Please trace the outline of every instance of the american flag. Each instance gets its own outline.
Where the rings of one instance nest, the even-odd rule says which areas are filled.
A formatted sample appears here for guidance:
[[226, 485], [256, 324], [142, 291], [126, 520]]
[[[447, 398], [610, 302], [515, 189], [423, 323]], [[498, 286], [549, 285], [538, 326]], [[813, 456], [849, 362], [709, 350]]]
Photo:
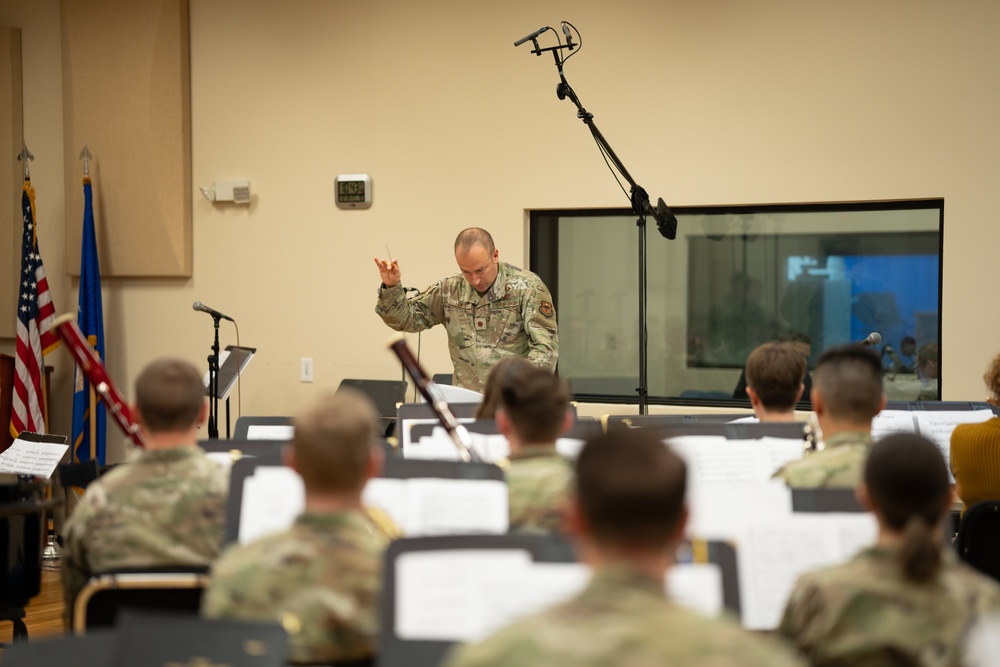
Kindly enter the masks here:
[[10, 428], [11, 433], [15, 438], [23, 431], [46, 433], [42, 405], [42, 376], [44, 372], [43, 355], [59, 345], [57, 332], [52, 328], [55, 312], [38, 247], [34, 211], [34, 192], [29, 180], [25, 180], [22, 198], [24, 232], [22, 242], [22, 256], [17, 314], [17, 333], [13, 401]]

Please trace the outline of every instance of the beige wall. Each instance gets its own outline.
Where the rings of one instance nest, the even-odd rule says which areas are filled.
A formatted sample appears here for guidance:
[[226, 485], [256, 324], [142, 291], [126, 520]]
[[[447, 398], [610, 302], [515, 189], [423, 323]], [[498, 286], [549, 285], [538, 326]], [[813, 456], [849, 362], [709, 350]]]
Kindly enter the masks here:
[[[243, 381], [242, 409], [246, 414], [282, 414], [345, 377], [398, 378], [400, 366], [382, 344], [389, 333], [372, 311], [378, 279], [371, 257], [390, 250], [402, 267], [405, 284], [422, 287], [454, 267], [450, 245], [457, 230], [472, 223], [492, 229], [504, 259], [526, 261], [524, 209], [627, 205], [569, 102], [556, 100], [553, 62], [511, 42], [540, 26], [569, 19], [583, 31], [585, 48], [567, 64], [567, 76], [622, 160], [652, 195], [677, 205], [882, 199], [939, 196], [945, 197], [944, 337], [945, 399], [981, 399], [981, 370], [1000, 345], [993, 342], [1000, 314], [978, 303], [996, 281], [995, 250], [1000, 244], [993, 193], [1000, 168], [1000, 5], [993, 0], [952, 3], [906, 0], [803, 3], [798, 0], [603, 2], [429, 0], [423, 3], [201, 0], [191, 3], [194, 271], [192, 279], [104, 283], [110, 371], [128, 393], [137, 371], [152, 358], [171, 352], [203, 365], [211, 339], [211, 317], [190, 310], [197, 299], [238, 319], [242, 343], [261, 349]], [[59, 268], [63, 219], [58, 0], [0, 4], [0, 23], [23, 29], [25, 136], [38, 159], [34, 173], [41, 214], [50, 222], [41, 232], [46, 266]], [[374, 178], [375, 204], [369, 211], [341, 211], [333, 205], [333, 178], [343, 172], [367, 172]], [[213, 205], [199, 195], [196, 187], [236, 177], [251, 179], [255, 202], [249, 207]], [[431, 372], [449, 371], [443, 332], [423, 334], [423, 358]], [[75, 287], [60, 275], [53, 286], [63, 311], [75, 305]], [[56, 410], [56, 426], [68, 423], [70, 386], [64, 378]], [[315, 358], [315, 384], [299, 383], [299, 357]], [[223, 344], [236, 343], [233, 327], [224, 323]], [[70, 360], [60, 351], [54, 361], [62, 370]]]

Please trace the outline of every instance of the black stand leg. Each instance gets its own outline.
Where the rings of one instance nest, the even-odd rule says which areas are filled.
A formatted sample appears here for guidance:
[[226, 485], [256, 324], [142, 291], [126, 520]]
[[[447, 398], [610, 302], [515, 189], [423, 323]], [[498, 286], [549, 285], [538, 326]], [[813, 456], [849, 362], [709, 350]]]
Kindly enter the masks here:
[[220, 352], [219, 333], [220, 317], [213, 315], [214, 325], [214, 340], [211, 353], [208, 357], [209, 371], [209, 408], [208, 431], [209, 439], [219, 439], [218, 423], [219, 419], [218, 378]]

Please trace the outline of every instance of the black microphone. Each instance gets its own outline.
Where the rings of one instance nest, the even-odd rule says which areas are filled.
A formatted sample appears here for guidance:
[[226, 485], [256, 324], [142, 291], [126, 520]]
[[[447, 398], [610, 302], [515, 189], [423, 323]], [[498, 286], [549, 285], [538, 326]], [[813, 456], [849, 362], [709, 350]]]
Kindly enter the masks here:
[[225, 319], [235, 323], [234, 319], [211, 308], [206, 306], [199, 301], [195, 301], [192, 306], [194, 310], [207, 313], [217, 318]]
[[515, 42], [514, 43], [515, 47], [519, 46], [527, 41], [536, 39], [539, 35], [546, 31], [552, 29], [549, 27], [543, 27], [539, 29]]
[[867, 338], [861, 341], [856, 342], [855, 345], [865, 347], [879, 344], [882, 339], [881, 335], [877, 332], [872, 332]]
[[568, 24], [565, 21], [561, 23], [563, 31], [566, 37], [566, 45], [571, 51], [575, 46], [572, 41], [572, 36], [570, 28]]

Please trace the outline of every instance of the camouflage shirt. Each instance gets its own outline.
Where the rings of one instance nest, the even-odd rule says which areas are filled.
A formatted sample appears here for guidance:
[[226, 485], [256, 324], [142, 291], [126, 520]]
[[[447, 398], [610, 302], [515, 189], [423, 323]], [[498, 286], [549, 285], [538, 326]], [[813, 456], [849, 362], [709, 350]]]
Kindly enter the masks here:
[[227, 549], [215, 565], [202, 604], [202, 612], [206, 617], [262, 621], [280, 621], [289, 633], [289, 661], [297, 663], [326, 663], [367, 658], [375, 653], [381, 572], [381, 556], [387, 541], [361, 511], [345, 511], [334, 513], [307, 512], [299, 516], [291, 529]]
[[662, 580], [656, 581], [627, 566], [613, 565], [598, 569], [587, 588], [580, 595], [545, 612], [520, 620], [479, 643], [457, 648], [445, 663], [447, 667], [548, 667], [553, 666], [602, 667], [662, 665], [704, 665], [714, 667], [782, 667], [801, 664], [787, 648], [767, 638], [752, 636], [727, 619], [709, 619], [671, 603], [666, 598]]
[[865, 461], [873, 442], [869, 433], [861, 432], [845, 432], [826, 438], [824, 450], [812, 453], [801, 459], [789, 462], [773, 476], [783, 479], [790, 488], [854, 488], [861, 482]]
[[510, 464], [506, 472], [506, 478], [509, 490], [510, 528], [511, 532], [528, 532], [559, 533], [562, 527], [562, 510], [568, 496], [573, 477], [572, 464], [555, 450], [555, 445], [534, 445], [522, 447], [518, 453], [509, 456]]
[[787, 604], [779, 631], [794, 642], [814, 666], [855, 664], [860, 666], [905, 665], [920, 667], [957, 667], [961, 665], [960, 646], [968, 627], [981, 611], [1000, 608], [1000, 585], [957, 561], [953, 553], [947, 551], [942, 571], [928, 583], [918, 584], [906, 581], [893, 551], [877, 547], [862, 551], [848, 563], [806, 574], [799, 579]]
[[181, 566], [209, 566], [221, 550], [229, 472], [193, 445], [163, 450], [136, 450], [127, 463], [116, 467], [91, 484], [64, 527], [62, 576], [68, 611], [77, 592], [90, 575], [119, 570]]
[[558, 354], [558, 337], [555, 311], [549, 291], [538, 276], [500, 261], [496, 279], [488, 291], [482, 296], [459, 274], [441, 280], [409, 300], [400, 285], [380, 289], [376, 312], [388, 326], [397, 331], [418, 332], [443, 323], [448, 333], [449, 348], [454, 370], [454, 385], [483, 392], [490, 368], [504, 356], [517, 355], [544, 369], [555, 370]]

